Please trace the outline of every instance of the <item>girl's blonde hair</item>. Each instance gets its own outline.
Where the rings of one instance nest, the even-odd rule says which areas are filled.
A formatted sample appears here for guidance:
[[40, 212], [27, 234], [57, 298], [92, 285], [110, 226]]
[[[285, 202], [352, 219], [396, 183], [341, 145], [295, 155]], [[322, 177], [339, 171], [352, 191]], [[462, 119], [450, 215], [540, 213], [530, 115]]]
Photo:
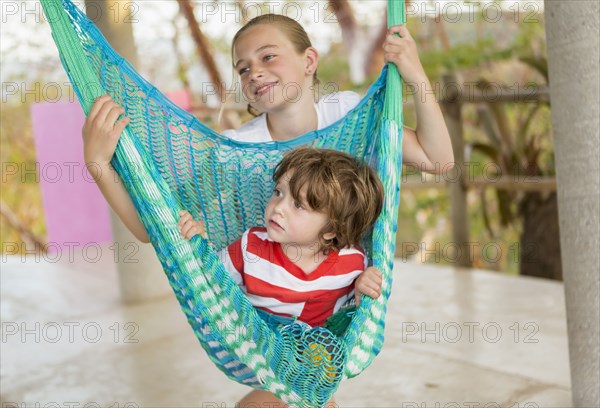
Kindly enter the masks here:
[[[304, 52], [308, 48], [313, 46], [304, 28], [295, 20], [283, 15], [275, 14], [264, 14], [254, 18], [244, 25], [235, 35], [232, 41], [231, 52], [232, 65], [234, 64], [233, 59], [233, 53], [234, 47], [238, 39], [248, 30], [253, 27], [264, 24], [274, 25], [282, 31], [294, 46], [294, 48], [299, 54]], [[316, 69], [313, 75], [313, 86], [316, 91], [320, 83]], [[258, 116], [262, 113], [248, 104], [247, 110], [254, 117]]]
[[[331, 250], [338, 250], [353, 245], [359, 245], [364, 235], [374, 224], [382, 209], [384, 196], [383, 186], [377, 174], [365, 163], [345, 153], [334, 150], [301, 147], [286, 154], [274, 171], [273, 180], [277, 183], [285, 174], [292, 175], [288, 181], [291, 195], [297, 201], [309, 206], [311, 210], [325, 214], [329, 220], [319, 234], [319, 250], [326, 254]], [[335, 238], [328, 240], [323, 238], [326, 233], [335, 233]], [[306, 186], [306, 196], [302, 198], [300, 192]]]

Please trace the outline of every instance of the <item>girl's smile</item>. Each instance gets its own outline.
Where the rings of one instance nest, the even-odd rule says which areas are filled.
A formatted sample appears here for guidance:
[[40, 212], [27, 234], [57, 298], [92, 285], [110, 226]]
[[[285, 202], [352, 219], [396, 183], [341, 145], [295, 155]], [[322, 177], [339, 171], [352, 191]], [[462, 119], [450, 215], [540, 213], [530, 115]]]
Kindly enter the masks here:
[[278, 85], [278, 81], [274, 81], [276, 82], [264, 83], [262, 84], [257, 87], [255, 92], [253, 93], [257, 96], [261, 96], [269, 92], [277, 85]]
[[307, 73], [307, 66], [312, 64], [313, 59], [306, 57], [313, 52], [299, 52], [295, 49], [294, 45], [279, 28], [268, 25], [259, 25], [251, 28], [239, 38], [235, 44], [233, 56], [235, 63], [234, 67], [239, 74], [244, 95], [248, 102], [259, 111], [267, 113], [279, 110], [291, 109], [295, 111], [303, 105], [298, 103], [301, 99], [309, 102], [308, 106], [313, 110], [312, 75]]

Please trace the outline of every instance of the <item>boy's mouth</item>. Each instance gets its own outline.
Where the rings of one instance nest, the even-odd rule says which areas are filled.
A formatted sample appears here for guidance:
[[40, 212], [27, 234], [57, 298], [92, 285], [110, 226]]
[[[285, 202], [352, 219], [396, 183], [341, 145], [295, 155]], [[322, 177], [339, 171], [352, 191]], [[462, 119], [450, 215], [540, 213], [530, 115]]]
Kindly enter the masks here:
[[269, 220], [268, 222], [270, 226], [271, 226], [277, 229], [284, 230], [284, 229], [281, 225], [276, 222], [272, 220]]
[[278, 84], [278, 81], [273, 82], [265, 83], [259, 86], [255, 91], [255, 96], [261, 96], [268, 92], [273, 87]]

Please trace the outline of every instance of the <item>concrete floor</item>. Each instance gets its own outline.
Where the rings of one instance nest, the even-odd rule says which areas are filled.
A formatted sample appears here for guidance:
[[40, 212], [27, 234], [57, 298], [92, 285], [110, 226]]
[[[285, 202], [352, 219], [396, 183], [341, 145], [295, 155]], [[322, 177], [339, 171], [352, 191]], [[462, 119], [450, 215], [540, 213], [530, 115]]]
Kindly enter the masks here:
[[[16, 256], [3, 256], [1, 267], [1, 309], [2, 331], [0, 376], [2, 407], [87, 407], [135, 408], [140, 407], [231, 407], [250, 389], [230, 381], [212, 365], [199, 345], [172, 295], [160, 300], [128, 306], [121, 304], [116, 269], [109, 254], [92, 263], [62, 255], [59, 260]], [[563, 287], [560, 283], [531, 278], [511, 277], [491, 272], [417, 264], [398, 260], [395, 269], [395, 283], [387, 317], [386, 342], [382, 353], [363, 374], [342, 384], [336, 396], [340, 407], [400, 407], [407, 408], [510, 407], [514, 408], [571, 407], [571, 395]]]

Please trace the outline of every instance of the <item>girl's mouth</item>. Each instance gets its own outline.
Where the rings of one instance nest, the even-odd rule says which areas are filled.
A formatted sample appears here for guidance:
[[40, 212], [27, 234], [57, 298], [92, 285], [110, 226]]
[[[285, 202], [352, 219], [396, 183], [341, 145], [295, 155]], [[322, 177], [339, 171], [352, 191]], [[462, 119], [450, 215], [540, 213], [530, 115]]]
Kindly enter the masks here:
[[270, 82], [272, 83], [267, 83], [262, 85], [258, 88], [256, 89], [255, 94], [257, 96], [261, 96], [269, 92], [278, 82]]

